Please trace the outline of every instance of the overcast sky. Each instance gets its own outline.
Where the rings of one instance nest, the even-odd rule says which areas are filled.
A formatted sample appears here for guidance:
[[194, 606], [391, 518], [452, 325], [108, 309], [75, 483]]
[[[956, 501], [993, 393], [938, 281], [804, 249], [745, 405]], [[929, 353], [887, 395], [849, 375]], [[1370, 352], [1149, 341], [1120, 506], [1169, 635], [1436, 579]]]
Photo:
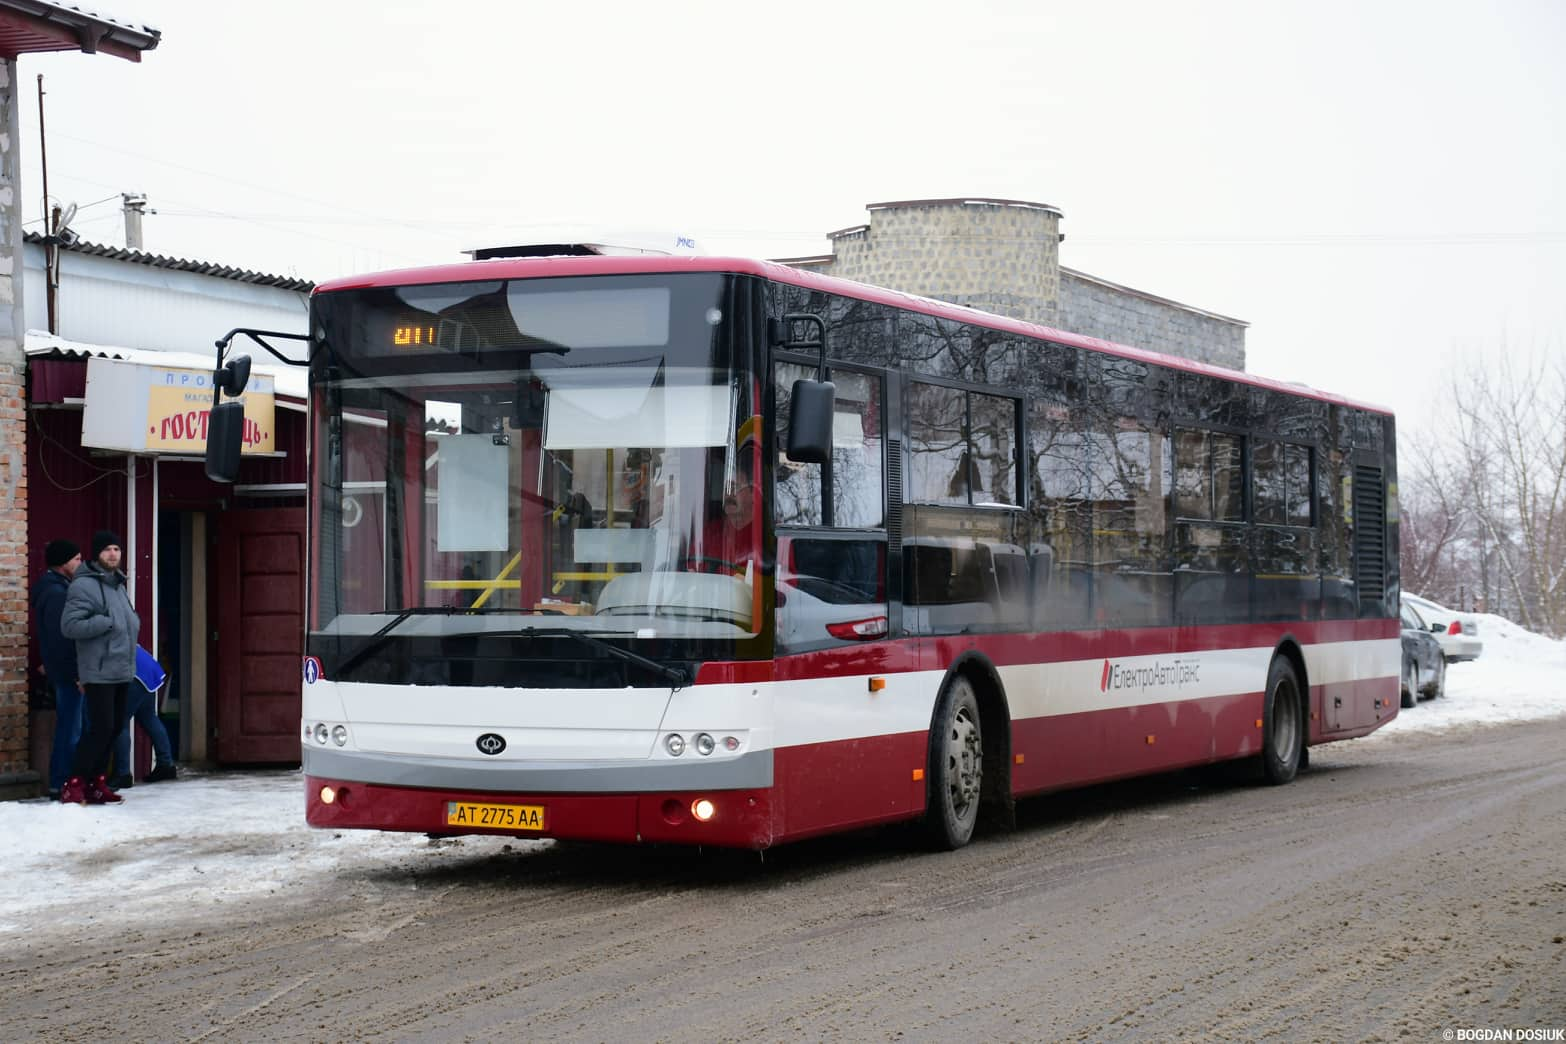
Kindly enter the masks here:
[[773, 257], [826, 252], [824, 232], [864, 222], [867, 202], [967, 195], [1043, 201], [1064, 211], [1064, 266], [1249, 322], [1248, 369], [1396, 407], [1406, 431], [1441, 425], [1428, 408], [1451, 369], [1504, 346], [1566, 355], [1566, 5], [1554, 0], [1482, 2], [995, 2], [581, 3], [296, 2], [233, 6], [193, 0], [98, 0], [89, 7], [160, 29], [163, 41], [140, 65], [101, 55], [25, 55], [20, 62], [25, 217], [41, 214], [36, 75], [45, 74], [51, 197], [81, 206], [73, 227], [92, 242], [123, 243], [118, 193], [147, 194], [145, 249], [319, 280], [356, 271], [444, 261], [520, 226], [637, 226], [693, 233], [709, 252]]

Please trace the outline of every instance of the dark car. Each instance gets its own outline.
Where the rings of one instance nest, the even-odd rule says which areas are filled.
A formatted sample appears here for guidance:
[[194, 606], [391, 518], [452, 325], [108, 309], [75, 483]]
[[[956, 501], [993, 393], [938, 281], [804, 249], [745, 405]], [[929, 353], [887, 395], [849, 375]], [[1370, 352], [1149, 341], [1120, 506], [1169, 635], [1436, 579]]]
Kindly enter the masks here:
[[1422, 694], [1435, 698], [1444, 695], [1446, 659], [1440, 641], [1414, 607], [1404, 601], [1401, 606], [1401, 633], [1402, 655], [1401, 693], [1403, 708], [1413, 708]]

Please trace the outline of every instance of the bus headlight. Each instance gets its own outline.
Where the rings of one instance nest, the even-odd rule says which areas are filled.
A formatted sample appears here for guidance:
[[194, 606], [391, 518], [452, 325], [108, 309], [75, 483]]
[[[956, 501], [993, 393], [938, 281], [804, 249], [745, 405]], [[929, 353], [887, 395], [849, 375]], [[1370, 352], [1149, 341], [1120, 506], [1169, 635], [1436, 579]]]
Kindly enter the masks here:
[[698, 753], [703, 756], [711, 755], [714, 751], [716, 747], [716, 742], [713, 736], [707, 733], [699, 733], [695, 739], [695, 747]]
[[313, 734], [317, 743], [323, 745], [327, 743], [329, 734], [328, 726], [324, 723], [316, 723]]
[[333, 727], [331, 731], [331, 737], [334, 743], [340, 747], [345, 745], [347, 741], [348, 735], [347, 728], [340, 724]]
[[671, 733], [666, 737], [665, 744], [667, 750], [671, 756], [678, 757], [682, 755], [685, 749], [685, 742], [683, 737], [675, 733]]

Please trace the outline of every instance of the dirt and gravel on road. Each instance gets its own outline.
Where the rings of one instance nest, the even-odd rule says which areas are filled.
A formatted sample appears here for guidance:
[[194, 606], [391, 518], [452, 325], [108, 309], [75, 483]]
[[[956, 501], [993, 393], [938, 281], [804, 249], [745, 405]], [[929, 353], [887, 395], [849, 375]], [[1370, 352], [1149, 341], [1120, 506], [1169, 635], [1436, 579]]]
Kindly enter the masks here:
[[442, 841], [444, 859], [340, 872], [295, 893], [204, 908], [186, 919], [86, 927], [41, 925], [0, 954], [0, 1039], [16, 1040], [185, 1039], [584, 1039], [1042, 1039], [1443, 1040], [1443, 1030], [1566, 1027], [1566, 718], [1429, 735], [1397, 735], [1314, 749], [1312, 769], [1286, 788], [1211, 783], [1184, 773], [1024, 801], [1016, 831], [988, 834], [956, 854], [922, 853], [908, 830], [885, 830], [785, 847], [765, 854], [569, 845], [524, 850], [487, 842]]

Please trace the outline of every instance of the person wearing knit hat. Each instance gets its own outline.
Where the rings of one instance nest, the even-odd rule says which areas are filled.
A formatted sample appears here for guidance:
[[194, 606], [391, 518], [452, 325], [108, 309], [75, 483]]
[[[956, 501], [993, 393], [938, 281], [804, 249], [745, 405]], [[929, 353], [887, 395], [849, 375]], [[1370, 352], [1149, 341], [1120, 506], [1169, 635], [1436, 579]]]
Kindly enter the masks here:
[[90, 558], [95, 561], [99, 559], [102, 552], [109, 547], [113, 547], [118, 550], [122, 550], [123, 546], [118, 535], [109, 530], [100, 530], [93, 534]]
[[48, 773], [48, 787], [52, 797], [57, 797], [71, 769], [81, 732], [83, 695], [78, 682], [75, 643], [61, 633], [61, 618], [71, 579], [83, 561], [78, 545], [66, 538], [49, 541], [44, 550], [45, 569], [31, 589], [30, 602], [34, 609], [43, 672], [54, 695], [56, 717]]
[[69, 776], [60, 789], [62, 803], [109, 804], [124, 800], [108, 786], [106, 775], [114, 739], [127, 716], [130, 683], [135, 679], [140, 621], [129, 596], [127, 578], [120, 568], [124, 553], [118, 535], [107, 529], [94, 533], [91, 544], [92, 558], [78, 569], [67, 594], [61, 620], [61, 633], [75, 641], [79, 675], [85, 694], [85, 726]]

